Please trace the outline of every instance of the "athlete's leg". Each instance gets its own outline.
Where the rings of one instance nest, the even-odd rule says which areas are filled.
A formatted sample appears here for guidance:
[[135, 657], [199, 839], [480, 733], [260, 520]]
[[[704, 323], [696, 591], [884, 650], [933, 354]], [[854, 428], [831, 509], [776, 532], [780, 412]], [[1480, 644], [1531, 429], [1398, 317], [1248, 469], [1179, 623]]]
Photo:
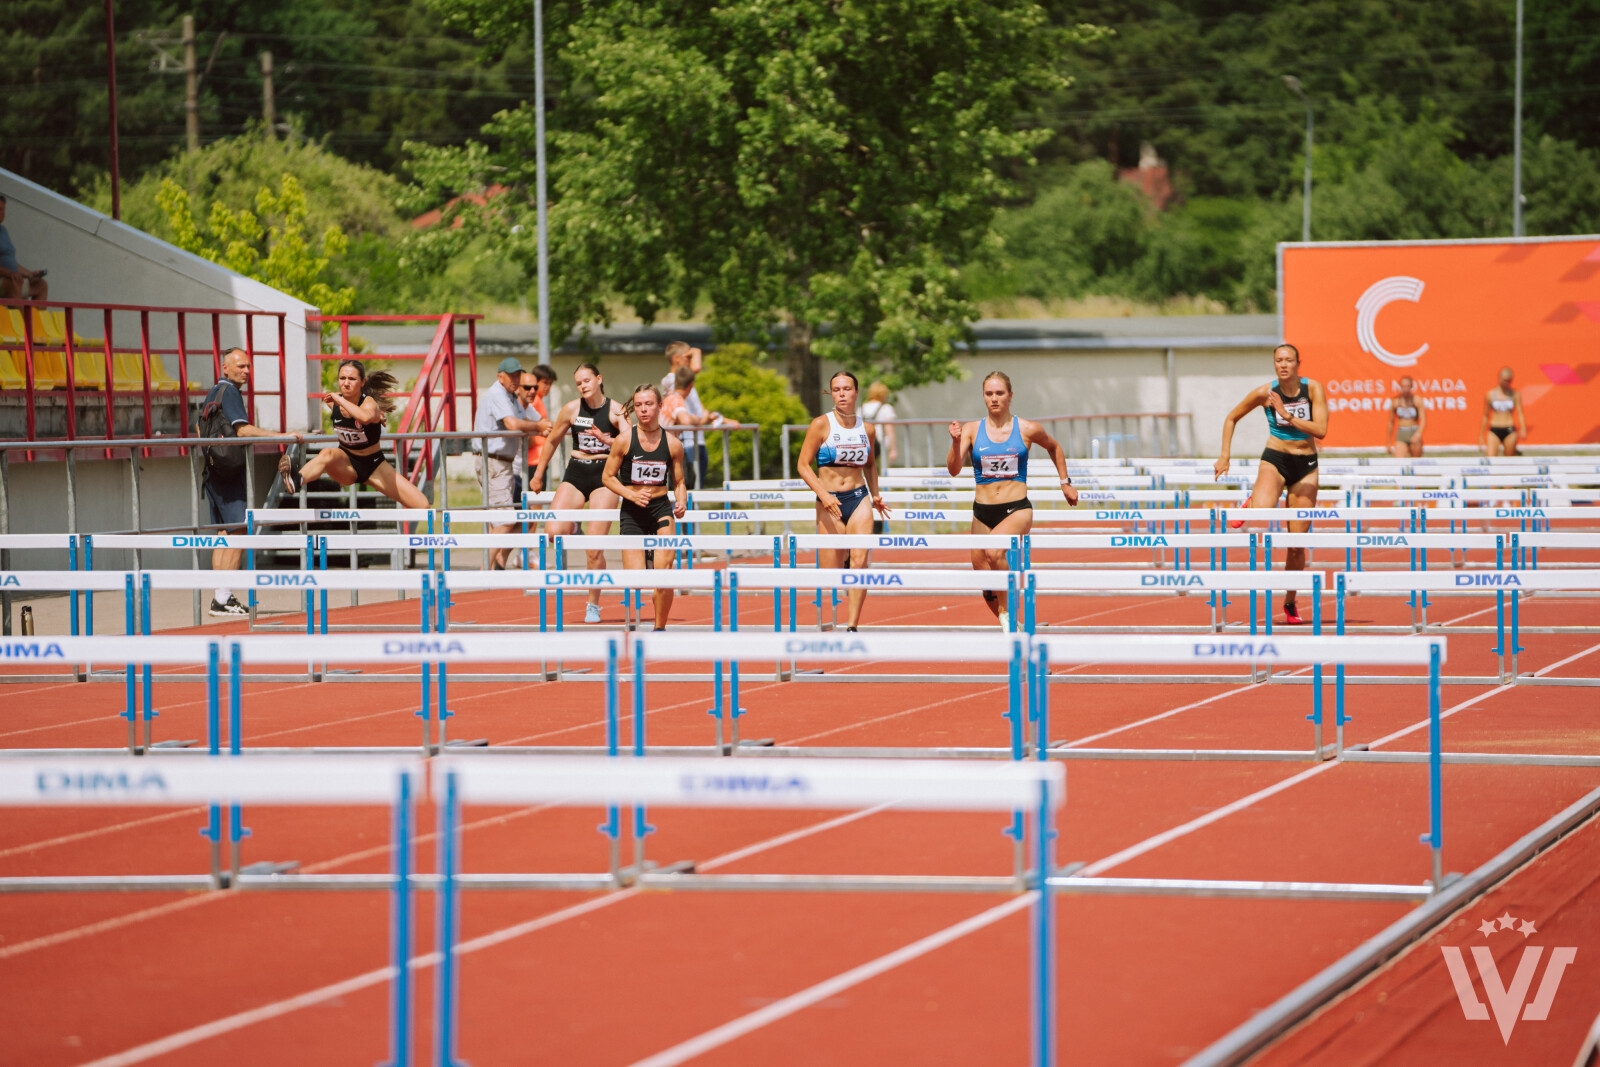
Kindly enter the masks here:
[[[583, 508], [585, 502], [580, 490], [569, 482], [563, 481], [557, 484], [550, 506], [550, 510], [577, 510]], [[547, 537], [553, 537], [570, 535], [577, 527], [576, 523], [565, 521], [552, 521], [545, 524], [544, 531]], [[552, 567], [558, 566], [557, 562], [552, 556], [550, 562]]]
[[[620, 501], [616, 494], [603, 487], [592, 491], [587, 505], [590, 510], [614, 510], [619, 507]], [[605, 551], [601, 550], [588, 550], [587, 555], [587, 565], [590, 571], [604, 571], [606, 567]], [[611, 532], [611, 520], [586, 523], [585, 533], [592, 536], [605, 536]], [[601, 592], [597, 587], [590, 590], [588, 596], [588, 603], [594, 605], [597, 610], [600, 602]]]
[[[971, 555], [973, 569], [980, 571], [994, 569], [988, 550], [973, 549]], [[991, 590], [985, 590], [981, 593], [987, 608], [997, 617], [1003, 609], [1003, 595]], [[993, 531], [977, 519], [973, 517], [970, 532], [975, 535], [988, 535]]]
[[397, 471], [385, 460], [375, 469], [366, 481], [403, 508], [428, 509], [431, 505], [420, 489], [408, 480], [400, 477]]
[[321, 450], [301, 467], [298, 477], [303, 485], [326, 475], [343, 487], [354, 483], [354, 472], [341, 449], [335, 445]]
[[1498, 435], [1491, 428], [1485, 432], [1485, 455], [1489, 457], [1496, 457], [1502, 454], [1502, 442]]
[[[846, 527], [846, 532], [852, 534], [872, 534], [874, 514], [869, 497], [859, 502]], [[854, 629], [858, 626], [866, 593], [865, 589], [854, 589], [849, 592], [848, 628]], [[849, 551], [851, 569], [865, 569], [867, 565], [868, 549], [853, 549]]]
[[[996, 535], [1020, 538], [1030, 532], [1034, 515], [1033, 508], [1026, 508], [1008, 514], [992, 531]], [[989, 569], [1002, 572], [1008, 570], [1007, 550], [1003, 549], [984, 550], [990, 561]], [[995, 595], [999, 611], [1010, 611], [1015, 609], [1009, 602], [1008, 593], [998, 591]]]
[[1421, 457], [1423, 454], [1424, 444], [1421, 438], [1414, 438], [1408, 445], [1410, 457]]
[[1412, 454], [1409, 442], [1402, 441], [1397, 438], [1390, 449], [1390, 453], [1393, 457], [1400, 458], [1407, 458]]
[[[1313, 471], [1292, 486], [1288, 487], [1287, 495], [1289, 508], [1306, 509], [1315, 508], [1318, 500], [1319, 480], [1318, 472]], [[1286, 551], [1285, 571], [1303, 571], [1307, 564], [1307, 551], [1302, 548], [1291, 548]], [[1310, 521], [1290, 521], [1289, 528], [1291, 533], [1310, 532]], [[1296, 593], [1288, 591], [1284, 600], [1286, 614], [1293, 614], [1296, 602]]]
[[[844, 524], [839, 521], [819, 503], [815, 508], [817, 532], [821, 535], [841, 535], [849, 532]], [[818, 549], [817, 556], [820, 567], [827, 569], [843, 569], [848, 561], [849, 553], [841, 549]]]
[[1509, 457], [1520, 455], [1519, 448], [1519, 436], [1517, 432], [1513, 431], [1505, 440], [1504, 455]]
[[[672, 588], [659, 588], [654, 591], [653, 598], [655, 612], [654, 621], [654, 630], [665, 630], [669, 619], [675, 593]], [[669, 550], [657, 550], [655, 553], [654, 566], [657, 571], [671, 570], [672, 554]], [[671, 535], [675, 530], [675, 520], [669, 515], [658, 524], [658, 533], [662, 535]]]

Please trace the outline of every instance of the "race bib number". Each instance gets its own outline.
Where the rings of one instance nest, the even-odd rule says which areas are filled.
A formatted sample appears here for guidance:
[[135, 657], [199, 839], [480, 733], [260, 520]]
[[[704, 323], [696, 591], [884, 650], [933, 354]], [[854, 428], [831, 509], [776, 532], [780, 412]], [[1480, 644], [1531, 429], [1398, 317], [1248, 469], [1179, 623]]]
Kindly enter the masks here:
[[869, 446], [862, 444], [845, 444], [837, 447], [835, 456], [834, 465], [843, 466], [865, 467], [869, 464], [870, 451]]
[[991, 479], [1014, 479], [1018, 477], [1019, 471], [1019, 457], [1013, 453], [1003, 455], [986, 455], [982, 457], [982, 476]]
[[1304, 397], [1283, 401], [1284, 409], [1288, 416], [1306, 421], [1310, 420], [1312, 415], [1310, 399]]
[[631, 469], [631, 482], [636, 485], [664, 485], [667, 477], [667, 463], [659, 461], [650, 461], [633, 459]]
[[600, 438], [591, 433], [580, 433], [577, 439], [578, 451], [593, 454], [599, 454], [607, 452], [609, 448]]
[[338, 440], [343, 444], [354, 446], [361, 446], [367, 443], [365, 430], [360, 427], [340, 426], [336, 428]]

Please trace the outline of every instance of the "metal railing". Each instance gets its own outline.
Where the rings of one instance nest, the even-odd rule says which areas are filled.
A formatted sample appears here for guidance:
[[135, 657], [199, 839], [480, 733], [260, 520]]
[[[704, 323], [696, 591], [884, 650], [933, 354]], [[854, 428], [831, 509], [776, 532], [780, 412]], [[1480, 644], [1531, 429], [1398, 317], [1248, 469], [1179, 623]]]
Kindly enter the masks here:
[[[1160, 457], [1186, 457], [1194, 455], [1194, 433], [1191, 413], [1156, 412], [1042, 416], [1029, 420], [1042, 424], [1062, 443], [1068, 457], [1133, 456]], [[897, 457], [892, 466], [944, 466], [949, 446], [948, 426], [951, 421], [973, 421], [967, 417], [899, 418], [884, 421], [868, 420], [878, 427], [895, 427]], [[784, 479], [790, 478], [793, 449], [791, 434], [797, 431], [802, 439], [810, 424], [785, 424], [780, 432]], [[915, 437], [922, 437], [922, 449], [915, 448]], [[914, 432], [917, 427], [923, 428], [920, 436]], [[920, 453], [923, 463], [915, 462]]]
[[[259, 425], [262, 398], [276, 397], [278, 426], [287, 426], [286, 359], [287, 313], [234, 308], [196, 308], [0, 299], [0, 396], [22, 398], [24, 440], [51, 444], [82, 439], [81, 431], [104, 419], [99, 438], [116, 441], [119, 398], [142, 415], [142, 437], [151, 438], [161, 432], [156, 425], [158, 408], [173, 406], [173, 430], [179, 438], [190, 437], [191, 402], [210, 385], [189, 381], [193, 356], [209, 361], [213, 384], [220, 376], [221, 353], [236, 342], [223, 339], [225, 319], [239, 346], [253, 357], [276, 361], [276, 389], [259, 386], [255, 375], [245, 384], [244, 397], [251, 420]], [[270, 319], [269, 333], [276, 338], [276, 351], [256, 348], [257, 318]], [[190, 319], [196, 315], [209, 322], [208, 338], [198, 347], [190, 346]], [[59, 407], [64, 411], [58, 434], [56, 424], [40, 427], [41, 416]], [[87, 321], [99, 323], [101, 337], [85, 339], [76, 332]], [[171, 345], [157, 343], [152, 328], [152, 315], [159, 333], [175, 338]], [[177, 377], [171, 377], [164, 362], [168, 355], [176, 359]], [[126, 325], [120, 341], [117, 335], [118, 318]], [[136, 314], [137, 330], [125, 321]], [[160, 319], [171, 315], [170, 330]], [[127, 340], [130, 331], [137, 334], [137, 341]], [[29, 460], [42, 450], [28, 450]], [[91, 402], [80, 411], [84, 396]]]

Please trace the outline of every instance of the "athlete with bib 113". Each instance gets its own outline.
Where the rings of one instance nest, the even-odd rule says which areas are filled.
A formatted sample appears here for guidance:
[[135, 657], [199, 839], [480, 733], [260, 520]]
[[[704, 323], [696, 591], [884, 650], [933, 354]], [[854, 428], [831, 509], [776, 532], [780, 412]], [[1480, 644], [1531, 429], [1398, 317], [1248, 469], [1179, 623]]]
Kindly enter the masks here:
[[[1034, 512], [1028, 496], [1028, 463], [1030, 447], [1037, 445], [1045, 450], [1059, 475], [1059, 485], [1069, 505], [1076, 506], [1079, 495], [1068, 474], [1063, 448], [1040, 424], [1012, 415], [1013, 389], [1008, 375], [998, 371], [990, 373], [981, 384], [987, 413], [985, 419], [972, 423], [951, 422], [948, 429], [952, 440], [947, 457], [947, 471], [956, 478], [970, 457], [976, 482], [971, 533], [1023, 536], [1031, 531]], [[973, 569], [1007, 571], [1006, 549], [981, 549], [972, 551]], [[1010, 629], [1010, 606], [1003, 592], [984, 590], [983, 598], [1004, 629]]]
[[[1218, 479], [1228, 471], [1233, 433], [1239, 420], [1256, 408], [1264, 408], [1270, 435], [1259, 466], [1248, 508], [1275, 508], [1286, 492], [1289, 508], [1314, 508], [1318, 500], [1318, 441], [1327, 436], [1328, 413], [1324, 389], [1319, 382], [1300, 376], [1300, 356], [1295, 346], [1284, 342], [1273, 350], [1275, 379], [1251, 391], [1224, 419], [1219, 459], [1213, 468]], [[1286, 570], [1304, 570], [1308, 558], [1305, 548], [1287, 549]], [[1285, 623], [1297, 624], [1303, 621], [1297, 610], [1295, 591], [1288, 591], [1284, 601]], [[1310, 530], [1310, 521], [1291, 520], [1289, 532], [1302, 533]]]

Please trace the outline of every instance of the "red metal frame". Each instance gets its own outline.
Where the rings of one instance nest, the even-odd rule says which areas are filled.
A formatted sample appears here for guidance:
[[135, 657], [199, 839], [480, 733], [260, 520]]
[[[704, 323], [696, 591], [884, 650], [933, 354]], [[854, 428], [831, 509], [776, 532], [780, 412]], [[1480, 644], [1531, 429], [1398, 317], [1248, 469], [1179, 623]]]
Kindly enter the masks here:
[[[355, 323], [438, 323], [426, 354], [383, 354], [378, 357], [385, 360], [422, 359], [422, 364], [401, 416], [400, 432], [457, 431], [456, 341], [455, 326], [463, 322], [467, 329], [466, 353], [469, 369], [469, 426], [476, 418], [476, 325], [484, 315], [447, 313], [428, 315], [377, 315], [307, 316], [308, 324], [338, 327], [339, 351], [307, 356], [312, 359], [339, 360], [367, 355], [350, 351], [350, 324]], [[433, 448], [421, 446], [414, 462], [410, 459], [412, 441], [395, 441], [398, 473], [416, 483], [435, 475]]]
[[[130, 355], [139, 357], [143, 381], [140, 391], [122, 390], [121, 395], [138, 395], [143, 408], [145, 437], [153, 435], [153, 403], [157, 395], [152, 382], [152, 356], [175, 355], [178, 367], [176, 388], [160, 390], [161, 395], [171, 395], [181, 402], [178, 437], [188, 438], [188, 413], [197, 393], [188, 386], [188, 315], [204, 315], [210, 319], [213, 370], [220, 378], [221, 326], [224, 318], [243, 320], [244, 348], [254, 359], [254, 320], [262, 316], [277, 319], [278, 351], [258, 354], [278, 364], [278, 387], [274, 390], [257, 390], [253, 375], [246, 392], [247, 409], [253, 421], [259, 420], [258, 401], [276, 396], [280, 427], [287, 427], [286, 323], [287, 313], [227, 308], [207, 308], [5, 299], [0, 306], [22, 310], [26, 440], [52, 441], [38, 436], [35, 399], [42, 395], [61, 395], [66, 401], [66, 440], [78, 440], [77, 401], [80, 392], [104, 392], [106, 415], [105, 440], [114, 440], [117, 390], [115, 356]], [[105, 364], [105, 387], [84, 387], [77, 382], [75, 329], [78, 312], [100, 312], [103, 334], [100, 340]], [[63, 387], [44, 390], [37, 388], [36, 359], [41, 353], [62, 352], [66, 380]], [[43, 341], [34, 335], [35, 316], [28, 312], [63, 310], [65, 334], [60, 344]], [[164, 349], [151, 344], [151, 315], [173, 315], [176, 323], [177, 348]], [[136, 346], [116, 343], [114, 312], [137, 313], [139, 338]]]

